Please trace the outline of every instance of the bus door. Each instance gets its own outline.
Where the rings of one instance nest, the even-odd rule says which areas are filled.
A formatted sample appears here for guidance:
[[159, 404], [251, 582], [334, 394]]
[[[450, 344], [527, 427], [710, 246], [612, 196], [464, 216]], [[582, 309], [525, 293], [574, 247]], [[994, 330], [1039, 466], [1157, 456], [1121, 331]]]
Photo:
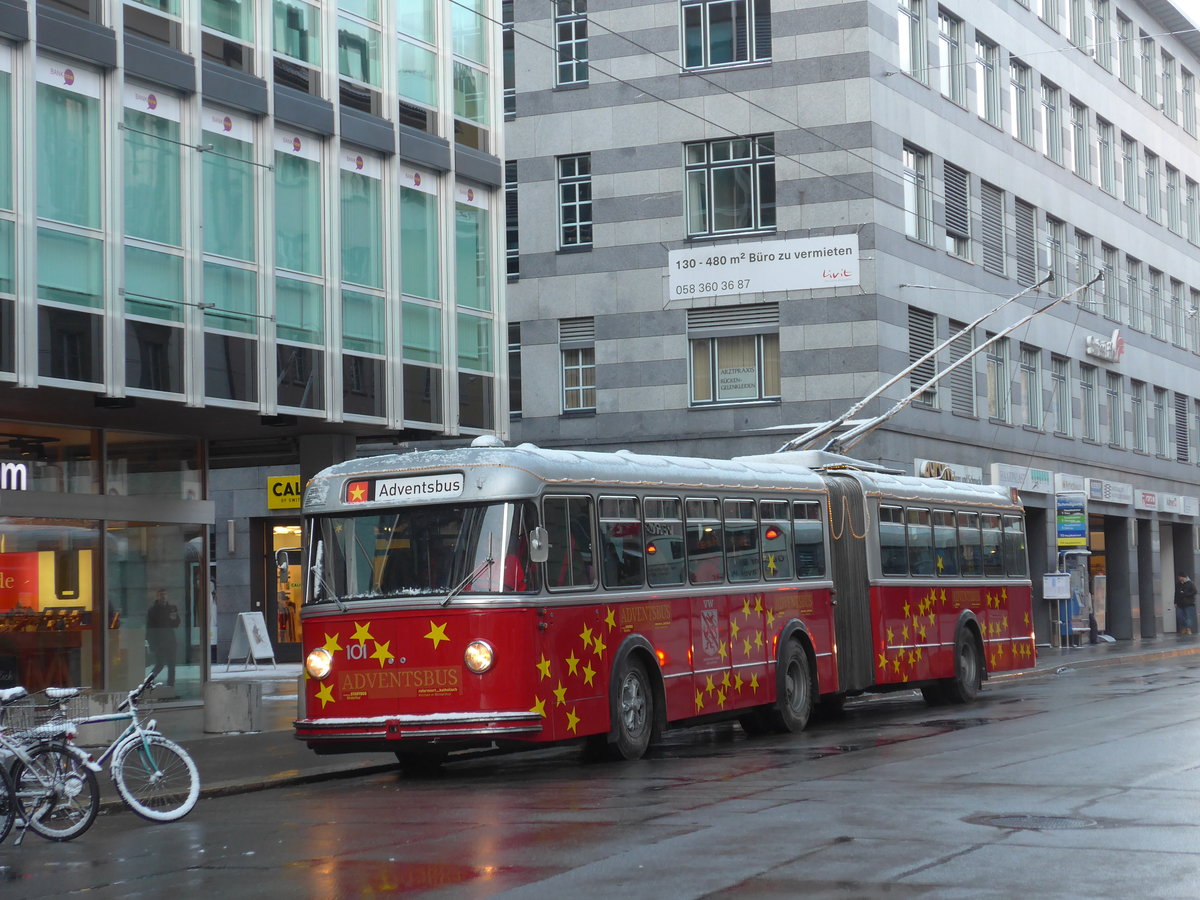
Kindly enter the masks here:
[[840, 691], [853, 691], [866, 689], [874, 683], [874, 678], [866, 538], [867, 530], [863, 488], [854, 477], [827, 474], [822, 476], [828, 488], [831, 558], [830, 572], [835, 588], [834, 625], [837, 644], [837, 661]]

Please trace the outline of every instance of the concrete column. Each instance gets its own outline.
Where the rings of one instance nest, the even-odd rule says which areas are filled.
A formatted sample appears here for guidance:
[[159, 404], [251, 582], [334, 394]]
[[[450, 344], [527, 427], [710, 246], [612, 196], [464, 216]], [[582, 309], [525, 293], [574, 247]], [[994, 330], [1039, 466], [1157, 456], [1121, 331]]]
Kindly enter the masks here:
[[1159, 632], [1159, 616], [1156, 608], [1155, 595], [1154, 560], [1153, 544], [1157, 534], [1154, 521], [1147, 519], [1136, 519], [1137, 537], [1137, 579], [1141, 633], [1142, 638], [1154, 638]]
[[300, 479], [302, 487], [315, 475], [327, 467], [354, 458], [356, 445], [355, 438], [351, 435], [329, 434], [309, 434], [298, 437], [298, 447], [300, 463]]
[[1042, 589], [1042, 574], [1055, 571], [1056, 560], [1050, 548], [1053, 542], [1053, 535], [1048, 533], [1048, 515], [1045, 509], [1034, 507], [1027, 507], [1026, 514], [1027, 544], [1031, 579], [1033, 583], [1033, 623], [1035, 639], [1038, 643], [1051, 643], [1053, 635], [1052, 610], [1053, 601], [1044, 601]]
[[1114, 516], [1104, 516], [1105, 555], [1107, 578], [1107, 600], [1105, 614], [1107, 633], [1118, 639], [1127, 640], [1133, 638], [1133, 609], [1130, 584], [1129, 549], [1129, 528], [1127, 519]]

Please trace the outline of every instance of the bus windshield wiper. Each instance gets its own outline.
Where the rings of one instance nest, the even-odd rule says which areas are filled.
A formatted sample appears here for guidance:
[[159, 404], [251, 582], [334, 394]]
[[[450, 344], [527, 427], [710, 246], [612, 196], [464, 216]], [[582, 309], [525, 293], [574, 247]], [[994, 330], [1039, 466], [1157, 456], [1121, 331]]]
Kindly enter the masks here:
[[494, 563], [494, 558], [492, 552], [492, 541], [489, 535], [489, 547], [487, 557], [470, 573], [452, 589], [448, 593], [441, 603], [443, 607], [448, 606], [453, 599], [457, 596], [483, 572]]
[[319, 585], [338, 607], [340, 612], [347, 612], [347, 607], [331, 586], [326, 577], [324, 566], [324, 552], [325, 544], [323, 539], [318, 541], [316, 552], [316, 561], [310, 568], [310, 572], [315, 578]]

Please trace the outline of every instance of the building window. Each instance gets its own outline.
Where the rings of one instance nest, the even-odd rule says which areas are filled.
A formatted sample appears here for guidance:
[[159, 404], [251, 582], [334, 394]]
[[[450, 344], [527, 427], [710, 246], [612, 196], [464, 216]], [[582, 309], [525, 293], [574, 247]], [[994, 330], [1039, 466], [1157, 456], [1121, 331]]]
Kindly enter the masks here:
[[521, 418], [523, 410], [523, 398], [521, 382], [521, 323], [509, 323], [507, 329], [508, 342], [507, 346], [508, 362], [509, 394], [509, 408], [510, 418], [516, 419]]
[[1122, 377], [1119, 373], [1108, 371], [1106, 375], [1106, 403], [1108, 418], [1108, 445], [1119, 448], [1123, 445], [1124, 431]]
[[1069, 0], [1069, 33], [1071, 42], [1078, 47], [1085, 48], [1087, 43], [1087, 11], [1084, 0]]
[[1147, 215], [1154, 221], [1159, 222], [1162, 216], [1161, 205], [1160, 163], [1158, 155], [1147, 150], [1144, 155], [1145, 173], [1146, 209]]
[[691, 367], [691, 401], [693, 405], [740, 403], [776, 399], [781, 396], [781, 386], [778, 327], [778, 305], [745, 306], [689, 310], [687, 322]]
[[1061, 90], [1050, 82], [1042, 81], [1043, 141], [1043, 153], [1053, 161], [1061, 163], [1063, 159], [1063, 151], [1061, 105]]
[[1097, 121], [1100, 185], [1103, 190], [1111, 195], [1116, 195], [1116, 176], [1117, 170], [1114, 125], [1098, 117]]
[[559, 320], [559, 338], [562, 366], [562, 409], [563, 413], [580, 412], [593, 412], [596, 408], [596, 373], [594, 339], [594, 318], [589, 317]]
[[[909, 364], [913, 364], [930, 353], [936, 345], [936, 318], [933, 313], [910, 306], [908, 310], [909, 342]], [[909, 376], [909, 389], [914, 391], [933, 379], [937, 372], [936, 358], [931, 357], [914, 369]], [[916, 399], [916, 403], [931, 407], [935, 406], [937, 401], [937, 387], [935, 385], [923, 391]]]
[[1072, 160], [1074, 172], [1080, 177], [1090, 181], [1090, 149], [1089, 114], [1087, 107], [1072, 101], [1071, 106], [1072, 132]]
[[1184, 394], [1174, 393], [1174, 431], [1175, 461], [1183, 463], [1190, 463], [1190, 438], [1188, 418], [1188, 399]]
[[1112, 37], [1110, 0], [1092, 0], [1092, 8], [1094, 43], [1094, 53], [1096, 61], [1106, 70], [1112, 71]]
[[1011, 421], [1011, 408], [1010, 397], [1011, 393], [1008, 357], [1009, 347], [1007, 338], [1001, 338], [990, 345], [987, 354], [987, 383], [988, 415], [990, 419], [1007, 423]]
[[1098, 370], [1092, 365], [1080, 364], [1080, 375], [1082, 432], [1082, 439], [1095, 442], [1099, 440], [1100, 417], [1098, 389]]
[[1123, 193], [1124, 203], [1135, 209], [1140, 209], [1139, 194], [1139, 186], [1137, 166], [1137, 142], [1127, 135], [1122, 134]]
[[1180, 177], [1179, 170], [1167, 164], [1165, 171], [1166, 175], [1165, 180], [1167, 223], [1170, 230], [1177, 234], [1182, 233], [1182, 215], [1180, 189]]
[[273, 0], [273, 24], [274, 82], [307, 93], [320, 95], [321, 42], [321, 13], [318, 7], [303, 0]]
[[933, 199], [930, 184], [930, 159], [928, 153], [906, 145], [903, 150], [904, 188], [906, 233], [911, 238], [927, 243], [932, 242], [932, 223]]
[[1050, 273], [1052, 277], [1050, 284], [1050, 291], [1052, 295], [1062, 297], [1068, 292], [1068, 270], [1066, 239], [1066, 226], [1063, 222], [1048, 216], [1046, 220]]
[[1016, 274], [1018, 283], [1024, 286], [1034, 286], [1038, 281], [1038, 260], [1036, 236], [1036, 208], [1019, 199], [1015, 201], [1014, 216], [1014, 252], [1016, 264]]
[[1142, 33], [1140, 38], [1141, 54], [1141, 80], [1142, 96], [1147, 102], [1156, 107], [1158, 106], [1158, 97], [1157, 54], [1154, 39]]
[[1154, 405], [1155, 453], [1161, 458], [1168, 458], [1172, 457], [1171, 423], [1168, 417], [1168, 391], [1164, 388], [1154, 386], [1153, 401]]
[[685, 144], [688, 237], [774, 230], [776, 221], [775, 194], [775, 161], [773, 137], [768, 135], [753, 136]]
[[1148, 452], [1148, 423], [1146, 403], [1146, 384], [1138, 381], [1131, 381], [1131, 410], [1133, 450], [1139, 452]]
[[589, 78], [588, 63], [588, 35], [587, 0], [555, 0], [555, 19], [557, 55], [556, 82], [558, 86], [586, 84]]
[[1166, 337], [1164, 303], [1165, 299], [1163, 289], [1163, 273], [1153, 268], [1149, 268], [1149, 294], [1148, 313], [1150, 320], [1150, 331], [1154, 337], [1162, 339]]
[[1141, 287], [1142, 275], [1141, 262], [1126, 256], [1126, 279], [1127, 293], [1126, 304], [1128, 311], [1129, 326], [1137, 330], [1144, 330], [1144, 300]]
[[[954, 413], [974, 417], [976, 413], [976, 387], [975, 366], [972, 360], [950, 371], [951, 408]], [[950, 365], [970, 355], [974, 349], [975, 334], [973, 329], [963, 332], [966, 324], [950, 319], [949, 332], [960, 335], [952, 340], [949, 346]]]
[[1182, 123], [1187, 132], [1195, 137], [1197, 119], [1196, 104], [1195, 77], [1187, 68], [1181, 68], [1181, 101]]
[[1120, 321], [1121, 316], [1120, 303], [1119, 261], [1119, 252], [1115, 247], [1105, 244], [1102, 248], [1104, 278], [1102, 284], [1104, 303], [1103, 313], [1105, 317], [1115, 321]]
[[1118, 11], [1117, 18], [1117, 33], [1118, 55], [1120, 66], [1119, 76], [1122, 83], [1133, 89], [1136, 83], [1136, 59], [1137, 53], [1134, 43], [1132, 22]]
[[1173, 121], [1178, 121], [1178, 88], [1176, 76], [1176, 60], [1164, 50], [1161, 57], [1162, 73], [1162, 106], [1164, 114]]
[[898, 8], [899, 24], [899, 58], [902, 71], [923, 83], [927, 83], [926, 50], [924, 28], [924, 0], [899, 0]]
[[978, 112], [981, 118], [993, 125], [1000, 127], [1002, 123], [1002, 94], [999, 49], [997, 45], [981, 38], [977, 38], [976, 47], [976, 64]]
[[1022, 345], [1020, 349], [1020, 386], [1023, 414], [1023, 425], [1039, 430], [1042, 426], [1042, 396], [1040, 363], [1041, 352], [1038, 348]]
[[938, 15], [939, 37], [939, 77], [941, 93], [950, 100], [960, 105], [966, 105], [966, 89], [962, 40], [963, 22], [959, 19], [943, 10]]
[[1058, 0], [1040, 0], [1039, 7], [1039, 16], [1041, 20], [1052, 28], [1057, 30], [1059, 22], [1059, 13]]
[[684, 42], [684, 67], [689, 69], [731, 66], [769, 60], [771, 56], [771, 14], [769, 0], [683, 0], [682, 7]]
[[518, 277], [520, 272], [518, 178], [517, 161], [505, 161], [505, 211], [506, 233], [506, 273], [509, 278]]
[[1010, 56], [1010, 94], [1012, 114], [1012, 135], [1026, 145], [1033, 147], [1034, 126], [1032, 100], [1030, 93], [1031, 69]]
[[1074, 233], [1075, 253], [1075, 284], [1079, 292], [1076, 296], [1076, 303], [1080, 308], [1092, 310], [1098, 292], [1090, 287], [1085, 287], [1096, 273], [1092, 263], [1092, 236], [1077, 229]]
[[558, 180], [560, 249], [579, 248], [591, 248], [593, 239], [592, 220], [592, 191], [590, 154], [558, 157]]
[[503, 111], [506, 121], [516, 117], [515, 56], [514, 0], [502, 0], [501, 8], [502, 16], [503, 98]]
[[1200, 185], [1188, 177], [1186, 181], [1183, 219], [1185, 226], [1185, 236], [1193, 243], [1200, 241]]
[[953, 255], [966, 259], [970, 259], [970, 176], [966, 171], [947, 163], [944, 167], [943, 174], [945, 206], [945, 235], [946, 250]]
[[1056, 434], [1069, 437], [1072, 433], [1072, 402], [1069, 373], [1069, 360], [1063, 357], [1051, 356], [1051, 400], [1055, 423], [1054, 428]]
[[982, 262], [985, 269], [995, 274], [1004, 275], [1006, 270], [1006, 248], [1004, 218], [1004, 191], [986, 182], [980, 184], [981, 211], [980, 226], [980, 239], [982, 254]]
[[1184, 287], [1183, 283], [1175, 279], [1170, 280], [1170, 296], [1168, 312], [1168, 321], [1172, 344], [1181, 347], [1186, 347], [1185, 312], [1183, 306], [1183, 295]]

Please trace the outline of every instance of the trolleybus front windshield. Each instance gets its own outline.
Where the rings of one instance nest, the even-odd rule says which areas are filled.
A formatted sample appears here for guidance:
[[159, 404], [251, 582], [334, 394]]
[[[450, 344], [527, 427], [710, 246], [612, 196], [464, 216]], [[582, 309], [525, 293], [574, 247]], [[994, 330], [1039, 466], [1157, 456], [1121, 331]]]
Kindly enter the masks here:
[[530, 565], [526, 536], [535, 524], [534, 509], [531, 503], [498, 503], [418, 506], [375, 509], [363, 514], [314, 516], [310, 521], [310, 554], [306, 604], [374, 600], [385, 598], [435, 596], [450, 599], [467, 591], [517, 593], [536, 590], [536, 567]]

